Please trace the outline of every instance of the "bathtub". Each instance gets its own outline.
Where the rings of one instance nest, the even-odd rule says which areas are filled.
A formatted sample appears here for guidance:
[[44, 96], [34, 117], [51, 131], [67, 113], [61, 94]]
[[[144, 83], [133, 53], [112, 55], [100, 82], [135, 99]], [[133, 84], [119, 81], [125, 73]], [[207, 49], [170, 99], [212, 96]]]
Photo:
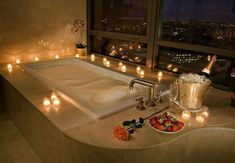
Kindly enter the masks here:
[[100, 119], [111, 115], [121, 111], [132, 107], [136, 104], [135, 100], [146, 93], [144, 87], [138, 86], [132, 91], [129, 90], [129, 83], [133, 78], [129, 76], [116, 72], [108, 70], [87, 62], [74, 58], [68, 58], [66, 59], [61, 59], [49, 61], [44, 61], [29, 63], [22, 65], [22, 68], [27, 72], [35, 77], [45, 84], [52, 90], [58, 93], [62, 97], [87, 114], [91, 117], [95, 119]]

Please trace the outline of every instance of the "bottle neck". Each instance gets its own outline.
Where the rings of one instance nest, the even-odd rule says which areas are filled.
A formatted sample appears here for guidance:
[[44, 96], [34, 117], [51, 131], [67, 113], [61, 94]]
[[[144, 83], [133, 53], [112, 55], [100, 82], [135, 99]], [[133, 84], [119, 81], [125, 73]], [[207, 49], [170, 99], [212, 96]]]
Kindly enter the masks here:
[[216, 62], [216, 55], [214, 55], [211, 59], [207, 66], [204, 68], [203, 68], [202, 72], [209, 74], [210, 74], [213, 64]]

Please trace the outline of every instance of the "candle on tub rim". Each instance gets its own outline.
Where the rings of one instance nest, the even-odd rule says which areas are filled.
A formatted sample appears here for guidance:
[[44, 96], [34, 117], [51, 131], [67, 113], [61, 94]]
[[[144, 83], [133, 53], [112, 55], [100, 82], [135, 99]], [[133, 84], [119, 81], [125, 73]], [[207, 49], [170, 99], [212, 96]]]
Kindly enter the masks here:
[[141, 67], [139, 66], [137, 66], [136, 69], [137, 74], [139, 74], [141, 70]]
[[200, 123], [204, 123], [205, 122], [205, 118], [201, 113], [197, 113], [196, 116], [196, 121]]
[[76, 58], [79, 58], [80, 56], [77, 52], [75, 55]]
[[51, 103], [49, 98], [44, 98], [43, 101], [43, 105], [45, 106], [49, 106]]
[[110, 67], [110, 61], [108, 59], [106, 62], [106, 66], [109, 67]]
[[141, 72], [139, 74], [141, 78], [144, 78], [144, 70], [143, 69], [139, 71]]
[[36, 56], [34, 59], [36, 62], [39, 61], [39, 58]]
[[60, 57], [61, 56], [57, 55], [56, 54], [55, 59], [59, 59]]
[[20, 59], [16, 59], [16, 64], [20, 64], [21, 63]]
[[184, 110], [182, 113], [182, 118], [185, 120], [189, 120], [191, 117], [191, 112], [187, 110]]
[[157, 75], [159, 77], [157, 78], [162, 78], [163, 76], [163, 72], [161, 71], [159, 71]]
[[50, 95], [50, 99], [52, 100], [58, 98], [58, 95], [54, 92], [53, 91]]
[[107, 58], [105, 56], [103, 59], [103, 63], [105, 64], [107, 60]]
[[13, 68], [12, 64], [7, 64], [7, 69], [13, 69]]
[[119, 62], [118, 65], [119, 68], [121, 68], [123, 64], [122, 62]]
[[206, 118], [210, 117], [209, 116], [209, 112], [206, 110], [202, 112], [202, 115]]
[[95, 55], [93, 53], [91, 56], [91, 60], [92, 62], [95, 61]]
[[124, 65], [122, 65], [122, 69], [121, 67], [122, 72], [126, 72], [126, 66]]

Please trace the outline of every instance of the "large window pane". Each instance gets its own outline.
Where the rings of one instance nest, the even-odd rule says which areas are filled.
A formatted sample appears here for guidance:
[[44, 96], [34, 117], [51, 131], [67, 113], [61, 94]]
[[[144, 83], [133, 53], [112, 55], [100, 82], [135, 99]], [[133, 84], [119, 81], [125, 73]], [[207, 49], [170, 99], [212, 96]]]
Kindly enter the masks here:
[[125, 60], [131, 62], [140, 64], [145, 65], [146, 61], [147, 45], [147, 44], [136, 42], [128, 41], [113, 39], [102, 37], [92, 37], [91, 41], [92, 43], [92, 52], [93, 52], [109, 56], [123, 60]]
[[92, 26], [93, 24], [93, 29], [97, 30], [101, 30], [111, 32], [126, 33], [131, 34], [146, 35], [147, 24], [148, 8], [148, 0], [93, 0], [93, 19]]
[[[159, 65], [155, 68], [163, 69], [168, 71], [180, 73], [191, 72], [198, 73], [207, 65], [209, 60], [211, 56], [210, 54], [203, 53], [192, 51], [164, 47], [160, 47], [158, 59], [156, 61], [156, 65]], [[217, 61], [214, 65], [211, 72], [211, 78], [213, 82], [218, 83], [229, 86], [230, 75], [231, 69], [231, 59], [230, 59], [223, 57], [217, 57]]]
[[163, 40], [181, 42], [193, 44], [197, 44], [209, 46], [213, 47], [231, 49], [235, 49], [235, 0], [164, 0], [163, 6], [162, 17], [161, 39]]

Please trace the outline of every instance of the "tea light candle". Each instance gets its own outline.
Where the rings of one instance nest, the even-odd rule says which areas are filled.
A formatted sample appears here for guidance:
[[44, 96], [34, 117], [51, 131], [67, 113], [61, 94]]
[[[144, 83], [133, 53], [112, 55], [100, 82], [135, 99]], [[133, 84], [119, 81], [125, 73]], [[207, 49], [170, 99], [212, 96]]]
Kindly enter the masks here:
[[131, 50], [134, 48], [131, 46], [128, 48]]
[[109, 67], [110, 67], [110, 61], [106, 61], [106, 66]]
[[122, 62], [119, 62], [118, 65], [119, 68], [121, 68], [123, 64]]
[[50, 99], [53, 100], [57, 98], [58, 98], [57, 94], [54, 92], [53, 91], [50, 95]]
[[107, 60], [108, 59], [104, 57], [103, 60], [104, 65], [105, 64]]
[[126, 66], [124, 65], [122, 65], [122, 69], [121, 67], [122, 72], [126, 72]]
[[178, 71], [178, 68], [172, 68], [174, 69], [171, 71], [176, 72]]
[[45, 106], [49, 106], [51, 103], [49, 98], [44, 98], [43, 101], [43, 105]]
[[182, 118], [185, 120], [187, 120], [191, 118], [191, 112], [186, 110], [185, 109], [182, 113]]
[[159, 71], [157, 75], [159, 77], [157, 78], [162, 78], [163, 76], [163, 72]]
[[205, 117], [201, 114], [197, 114], [196, 117], [196, 121], [200, 123], [204, 123], [205, 119]]
[[136, 69], [137, 74], [139, 74], [141, 70], [141, 67], [139, 66], [137, 66]]
[[57, 106], [61, 104], [59, 103], [61, 103], [59, 98], [54, 98], [56, 99], [53, 99], [52, 103], [53, 101], [53, 105]]
[[56, 54], [55, 59], [59, 59], [60, 57], [61, 56], [57, 55]]
[[138, 49], [141, 49], [141, 45], [138, 45]]
[[168, 70], [171, 70], [173, 66], [172, 64], [168, 64], [167, 67]]
[[122, 51], [123, 49], [124, 48], [119, 48], [119, 51]]
[[7, 67], [7, 69], [13, 69], [13, 68], [12, 64], [8, 64]]
[[141, 78], [144, 78], [144, 70], [140, 70], [140, 74], [139, 72]]
[[208, 118], [209, 116], [209, 112], [207, 111], [203, 111], [202, 114], [205, 118]]
[[36, 62], [39, 61], [39, 58], [36, 56], [34, 59]]
[[91, 56], [91, 60], [92, 62], [95, 61], [95, 55], [93, 53]]
[[76, 55], [75, 53], [75, 57], [78, 58], [81, 56], [77, 53]]
[[21, 63], [20, 59], [16, 59], [16, 64], [20, 64]]

